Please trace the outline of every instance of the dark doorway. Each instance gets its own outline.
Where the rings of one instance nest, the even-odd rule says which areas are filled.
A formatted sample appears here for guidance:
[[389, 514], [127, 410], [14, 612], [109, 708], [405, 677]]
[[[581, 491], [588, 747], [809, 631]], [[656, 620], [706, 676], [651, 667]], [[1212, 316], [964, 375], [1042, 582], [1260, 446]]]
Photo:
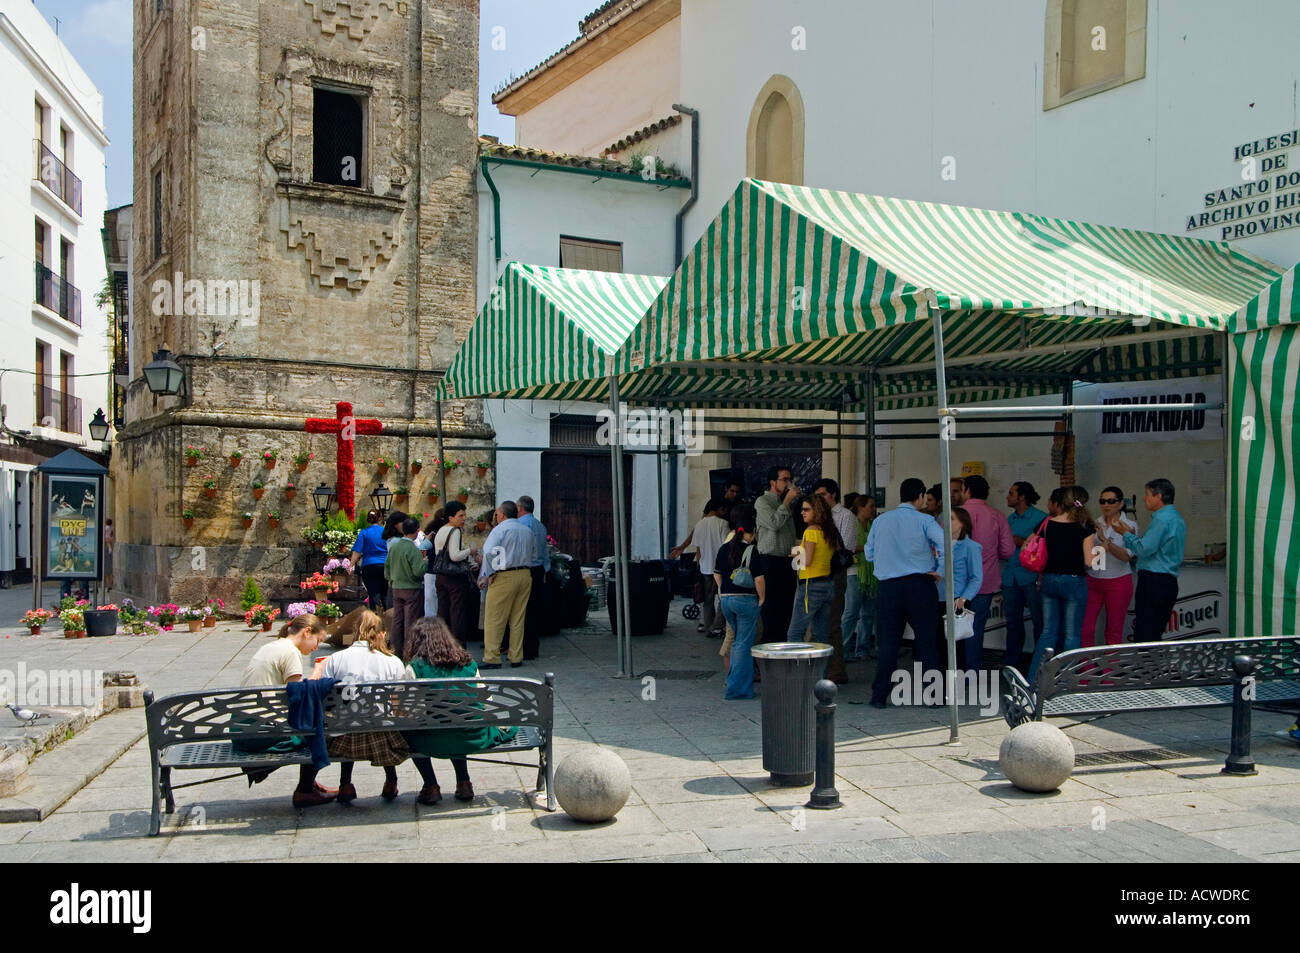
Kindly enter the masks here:
[[[541, 517], [550, 535], [556, 539], [560, 550], [574, 556], [580, 563], [594, 563], [600, 558], [614, 554], [613, 499], [609, 450], [591, 452], [571, 451], [545, 451], [541, 458]], [[626, 521], [630, 531], [631, 518], [632, 456], [624, 454]]]
[[790, 468], [794, 482], [804, 493], [811, 492], [813, 486], [823, 475], [823, 440], [820, 428], [805, 428], [800, 430], [765, 434], [761, 436], [732, 436], [731, 441], [733, 470], [744, 473], [744, 496], [751, 500], [768, 491], [767, 472], [771, 466], [782, 466]]

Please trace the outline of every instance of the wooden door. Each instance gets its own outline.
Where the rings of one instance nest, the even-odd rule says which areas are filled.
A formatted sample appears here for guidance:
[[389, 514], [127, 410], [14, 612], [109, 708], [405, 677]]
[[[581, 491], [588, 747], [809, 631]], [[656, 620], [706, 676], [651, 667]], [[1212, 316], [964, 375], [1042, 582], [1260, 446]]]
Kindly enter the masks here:
[[[613, 504], [610, 458], [607, 450], [595, 452], [543, 451], [541, 462], [541, 518], [549, 534], [557, 540], [560, 549], [584, 563], [595, 563], [600, 557], [614, 555]], [[626, 517], [630, 543], [632, 456], [624, 454]]]

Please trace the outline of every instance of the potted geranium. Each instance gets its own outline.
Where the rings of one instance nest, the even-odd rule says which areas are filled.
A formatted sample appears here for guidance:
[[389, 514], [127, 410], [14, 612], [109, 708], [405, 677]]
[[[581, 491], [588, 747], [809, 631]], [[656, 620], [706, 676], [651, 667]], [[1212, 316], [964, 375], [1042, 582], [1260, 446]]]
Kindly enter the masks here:
[[78, 608], [65, 608], [58, 614], [63, 627], [65, 638], [84, 638], [86, 634], [86, 627], [83, 610]]
[[329, 576], [345, 576], [351, 573], [351, 564], [348, 559], [340, 558], [331, 558], [325, 564], [322, 570], [322, 573]]
[[217, 612], [225, 609], [225, 604], [223, 600], [219, 598], [209, 598], [205, 604], [205, 616], [203, 620], [203, 627], [208, 628], [215, 627], [218, 619]]
[[489, 461], [479, 460], [474, 463], [477, 476], [480, 478], [486, 477], [490, 465]]
[[398, 506], [404, 505], [408, 502], [409, 496], [409, 488], [405, 485], [398, 485], [394, 491], [394, 504]]
[[296, 487], [294, 483], [290, 482], [285, 485], [284, 493], [286, 501], [292, 501], [296, 495]]
[[267, 515], [268, 528], [274, 529], [278, 527], [280, 522], [280, 515], [278, 510], [272, 510]]
[[395, 469], [399, 468], [399, 464], [394, 460], [385, 456], [380, 456], [377, 461], [378, 476], [382, 477], [387, 473], [389, 469]]
[[172, 630], [179, 611], [179, 606], [172, 604], [159, 604], [148, 608], [147, 612], [164, 631]]
[[413, 475], [417, 475], [422, 469], [423, 464], [421, 458], [416, 458], [410, 462], [410, 473]]
[[266, 469], [270, 469], [274, 468], [278, 457], [278, 450], [272, 448], [264, 451], [262, 455], [263, 462]]
[[321, 572], [316, 572], [299, 584], [302, 591], [312, 590], [317, 602], [326, 601], [329, 593], [337, 592], [340, 584]]
[[493, 510], [489, 509], [475, 517], [475, 523], [477, 531], [481, 533], [487, 530], [493, 515]]
[[199, 447], [192, 445], [187, 445], [184, 452], [187, 467], [192, 467], [197, 466], [199, 462], [205, 454], [205, 448]]
[[466, 503], [469, 499], [470, 489], [467, 487], [461, 487], [458, 491], [457, 496], [457, 500], [462, 503]]
[[248, 529], [253, 525], [254, 520], [254, 516], [252, 512], [246, 511], [242, 514], [241, 520], [243, 528]]
[[264, 494], [265, 491], [264, 482], [258, 479], [254, 479], [251, 484], [252, 490], [252, 494], [255, 500], [260, 500]]
[[28, 610], [21, 619], [21, 623], [29, 629], [30, 634], [35, 635], [39, 634], [41, 628], [49, 619], [53, 618], [54, 613], [44, 608], [37, 608], [39, 609]]
[[201, 627], [207, 610], [200, 606], [189, 606], [178, 611], [177, 619], [186, 623], [190, 632], [197, 632]]
[[430, 487], [427, 491], [426, 495], [429, 505], [435, 505], [438, 501], [440, 497], [440, 490], [434, 487]]
[[461, 466], [462, 462], [459, 458], [447, 458], [442, 461], [442, 465], [444, 472], [449, 473]]
[[229, 453], [229, 459], [231, 467], [238, 467], [244, 454], [242, 450], [236, 449]]
[[343, 614], [342, 609], [337, 605], [327, 601], [323, 602], [314, 602], [312, 612], [320, 619], [331, 621], [342, 618]]
[[195, 520], [194, 510], [188, 506], [183, 509], [182, 518], [183, 524], [186, 529], [192, 528]]
[[263, 604], [254, 604], [245, 614], [245, 623], [252, 627], [260, 627], [263, 632], [271, 631], [273, 621], [280, 615], [280, 610]]
[[314, 457], [314, 453], [310, 452], [301, 452], [293, 454], [293, 462], [299, 472], [305, 472], [309, 463]]
[[92, 610], [88, 607], [83, 610], [83, 614], [87, 635], [91, 637], [102, 637], [116, 635], [119, 619], [119, 607], [115, 604], [101, 605]]
[[217, 494], [217, 482], [213, 479], [210, 478], [203, 481], [203, 492], [205, 497], [210, 498], [215, 498]]

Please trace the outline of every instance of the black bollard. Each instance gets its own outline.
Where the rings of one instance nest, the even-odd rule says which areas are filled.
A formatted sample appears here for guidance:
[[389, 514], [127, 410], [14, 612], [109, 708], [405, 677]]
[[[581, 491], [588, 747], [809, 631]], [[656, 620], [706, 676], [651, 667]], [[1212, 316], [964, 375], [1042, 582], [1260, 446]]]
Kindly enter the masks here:
[[818, 702], [815, 706], [816, 722], [815, 784], [810, 799], [805, 806], [810, 809], [835, 809], [843, 807], [834, 784], [834, 751], [835, 739], [834, 724], [836, 685], [831, 680], [823, 679], [817, 682], [814, 692]]
[[[1240, 776], [1257, 776], [1256, 763], [1251, 753], [1252, 707], [1255, 664], [1251, 656], [1237, 655], [1233, 661], [1233, 675], [1232, 727], [1230, 752], [1221, 773]], [[1248, 689], [1252, 697], [1247, 697]]]

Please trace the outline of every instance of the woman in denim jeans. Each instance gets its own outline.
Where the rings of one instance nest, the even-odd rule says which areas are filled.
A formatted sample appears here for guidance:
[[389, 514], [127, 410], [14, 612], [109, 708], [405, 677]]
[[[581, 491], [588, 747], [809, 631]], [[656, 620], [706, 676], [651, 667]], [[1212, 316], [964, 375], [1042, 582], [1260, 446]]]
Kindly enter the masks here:
[[1094, 527], [1087, 508], [1074, 487], [1064, 487], [1053, 491], [1050, 498], [1057, 511], [1045, 524], [1043, 530], [1047, 548], [1047, 561], [1042, 577], [1044, 632], [1034, 651], [1028, 678], [1031, 684], [1035, 681], [1044, 653], [1049, 645], [1058, 653], [1079, 648], [1082, 640], [1083, 620], [1087, 602], [1086, 570], [1090, 564], [1095, 543]]
[[[764, 559], [754, 544], [756, 514], [753, 505], [737, 503], [731, 507], [728, 519], [732, 532], [717, 551], [713, 576], [719, 592], [722, 614], [734, 634], [730, 655], [724, 693], [725, 701], [754, 698], [753, 684], [754, 666], [751, 651], [756, 637], [760, 608], [765, 600]], [[749, 580], [745, 579], [740, 569], [748, 570]]]
[[812, 628], [812, 641], [826, 643], [829, 638], [829, 622], [834, 593], [831, 565], [832, 555], [842, 545], [829, 508], [820, 497], [810, 494], [804, 498], [801, 507], [805, 528], [800, 545], [792, 553], [800, 584], [796, 591], [791, 621], [786, 637], [789, 642], [807, 641], [807, 629]]

